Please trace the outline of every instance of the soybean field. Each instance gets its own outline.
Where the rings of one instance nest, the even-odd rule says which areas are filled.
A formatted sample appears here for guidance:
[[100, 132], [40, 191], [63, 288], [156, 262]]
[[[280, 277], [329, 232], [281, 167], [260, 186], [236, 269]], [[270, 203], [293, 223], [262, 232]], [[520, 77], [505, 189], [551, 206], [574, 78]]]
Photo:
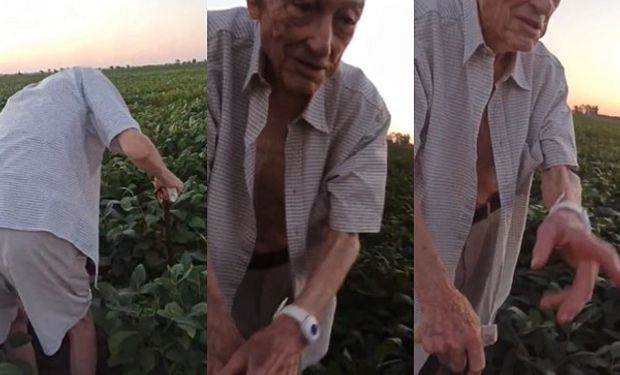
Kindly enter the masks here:
[[[487, 351], [487, 374], [516, 375], [539, 374], [556, 375], [575, 375], [620, 374], [620, 289], [614, 287], [602, 274], [598, 277], [592, 299], [571, 324], [559, 325], [555, 320], [554, 312], [538, 309], [539, 300], [545, 291], [563, 289], [571, 284], [574, 273], [558, 256], [542, 271], [530, 271], [531, 250], [535, 242], [536, 229], [545, 216], [539, 188], [539, 175], [534, 182], [528, 217], [528, 223], [511, 293], [498, 316], [499, 342]], [[574, 117], [580, 168], [578, 172], [583, 184], [583, 204], [589, 211], [594, 233], [619, 248], [620, 242], [620, 120], [611, 118], [580, 115]]]

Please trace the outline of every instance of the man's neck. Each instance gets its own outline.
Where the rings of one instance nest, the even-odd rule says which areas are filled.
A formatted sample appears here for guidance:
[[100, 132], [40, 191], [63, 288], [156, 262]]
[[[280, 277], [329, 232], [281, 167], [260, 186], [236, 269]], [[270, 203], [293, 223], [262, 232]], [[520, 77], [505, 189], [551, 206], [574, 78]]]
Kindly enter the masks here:
[[494, 82], [497, 83], [508, 71], [511, 67], [515, 58], [517, 53], [509, 52], [505, 53], [496, 55], [494, 62]]
[[280, 113], [291, 120], [296, 118], [302, 114], [310, 101], [312, 97], [298, 94], [291, 93], [283, 88], [281, 85], [273, 85], [269, 101], [270, 108], [274, 108]]

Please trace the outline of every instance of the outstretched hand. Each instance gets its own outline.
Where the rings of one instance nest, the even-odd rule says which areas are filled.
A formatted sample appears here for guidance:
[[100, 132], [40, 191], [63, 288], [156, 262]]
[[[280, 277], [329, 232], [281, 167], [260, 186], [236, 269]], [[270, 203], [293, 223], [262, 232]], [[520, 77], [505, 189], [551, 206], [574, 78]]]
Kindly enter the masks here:
[[540, 304], [541, 308], [550, 308], [557, 311], [557, 320], [562, 323], [571, 321], [591, 298], [600, 266], [616, 285], [620, 287], [620, 259], [617, 252], [613, 246], [598, 238], [587, 231], [577, 215], [569, 210], [561, 209], [548, 216], [538, 228], [536, 243], [533, 250], [533, 256], [531, 264], [531, 269], [541, 269], [546, 265], [555, 248], [560, 249], [564, 258], [576, 271], [574, 280], [571, 286], [559, 292], [549, 293], [543, 297]]

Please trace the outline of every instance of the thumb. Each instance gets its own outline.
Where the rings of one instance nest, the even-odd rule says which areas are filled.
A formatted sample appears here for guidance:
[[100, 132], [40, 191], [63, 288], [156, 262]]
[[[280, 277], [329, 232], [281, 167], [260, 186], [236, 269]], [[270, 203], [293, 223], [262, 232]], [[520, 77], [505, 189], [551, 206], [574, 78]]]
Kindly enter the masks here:
[[536, 242], [533, 251], [531, 264], [531, 268], [535, 270], [539, 269], [545, 266], [549, 259], [557, 243], [558, 231], [556, 225], [544, 221], [539, 227], [537, 231]]
[[233, 354], [232, 358], [228, 362], [222, 369], [218, 375], [232, 375], [245, 374], [247, 370], [248, 356], [246, 350], [242, 347]]

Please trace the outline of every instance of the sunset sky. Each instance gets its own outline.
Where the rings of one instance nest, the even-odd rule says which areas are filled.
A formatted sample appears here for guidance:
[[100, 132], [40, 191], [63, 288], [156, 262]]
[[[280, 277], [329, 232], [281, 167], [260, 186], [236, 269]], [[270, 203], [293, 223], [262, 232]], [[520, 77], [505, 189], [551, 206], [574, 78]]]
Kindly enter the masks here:
[[[29, 72], [78, 65], [94, 66], [159, 64], [176, 60], [203, 59], [206, 54], [206, 38], [205, 0], [106, 0], [57, 0], [44, 2], [32, 0], [11, 1], [6, 0], [0, 13], [0, 73]], [[552, 19], [549, 30], [543, 41], [565, 66], [570, 92], [569, 105], [588, 104], [598, 105], [601, 113], [620, 116], [620, 6], [620, 0], [563, 0], [560, 7]], [[411, 31], [413, 27], [413, 0], [367, 0], [365, 11], [354, 39], [346, 52], [344, 60], [363, 69], [382, 94], [392, 114], [392, 131], [411, 132], [413, 113], [413, 52]], [[208, 0], [207, 9], [218, 9], [246, 4], [244, 0]]]
[[29, 72], [78, 65], [101, 67], [112, 65], [139, 65], [172, 62], [176, 60], [204, 59], [206, 54], [206, 37], [205, 0], [132, 0], [128, 1], [114, 0], [99, 1], [95, 0], [55, 0], [51, 1], [29, 0], [5, 0], [0, 13], [0, 73]]
[[569, 86], [569, 102], [571, 106], [582, 104], [599, 105], [599, 113], [620, 116], [620, 0], [563, 0], [556, 13], [552, 16], [548, 32], [542, 40], [545, 44], [558, 58], [564, 66]]

